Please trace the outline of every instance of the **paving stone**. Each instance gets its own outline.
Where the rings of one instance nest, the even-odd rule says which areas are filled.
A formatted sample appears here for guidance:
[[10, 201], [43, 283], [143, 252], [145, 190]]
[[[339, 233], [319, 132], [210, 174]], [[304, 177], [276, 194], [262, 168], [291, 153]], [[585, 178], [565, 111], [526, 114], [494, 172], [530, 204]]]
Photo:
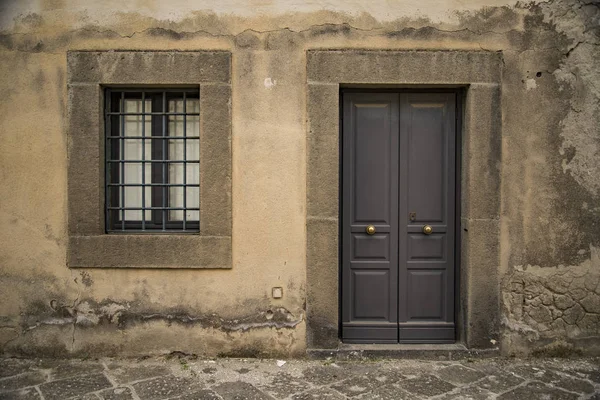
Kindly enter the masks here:
[[[600, 392], [598, 359], [580, 359], [572, 360], [536, 359], [526, 360], [501, 358], [468, 362], [395, 360], [373, 362], [351, 361], [324, 365], [323, 361], [289, 360], [284, 369], [276, 367], [274, 360], [246, 360], [224, 359], [189, 365], [198, 376], [192, 376], [183, 370], [178, 360], [151, 359], [136, 362], [127, 360], [108, 361], [106, 371], [101, 361], [30, 360], [0, 359], [0, 366], [6, 377], [0, 377], [0, 400], [42, 400], [35, 387], [21, 385], [38, 385], [46, 399], [93, 400], [216, 400], [313, 399], [336, 400], [347, 398], [359, 400], [385, 400], [424, 399], [433, 396], [438, 400], [459, 399], [486, 399], [497, 396], [508, 399], [567, 399], [576, 398], [600, 400]], [[119, 382], [119, 387], [112, 387], [111, 382]], [[53, 381], [52, 376], [66, 376]], [[217, 385], [213, 389], [206, 384]], [[205, 367], [211, 370], [202, 372]]]
[[331, 389], [327, 388], [317, 388], [304, 393], [296, 394], [291, 397], [292, 400], [342, 400], [346, 398], [346, 397], [335, 391]]
[[589, 380], [593, 382], [597, 385], [600, 385], [600, 365], [598, 371], [597, 371], [585, 373], [581, 373], [581, 377], [585, 379]]
[[90, 393], [82, 396], [79, 396], [71, 398], [70, 400], [102, 400], [100, 396], [94, 393]]
[[108, 373], [117, 383], [121, 384], [128, 383], [151, 378], [168, 375], [171, 373], [171, 370], [165, 366], [159, 365], [143, 365], [135, 366], [111, 364], [112, 365], [108, 365], [109, 370]]
[[259, 390], [253, 386], [245, 382], [239, 381], [235, 382], [226, 382], [212, 388], [216, 392], [223, 397], [224, 400], [271, 400], [274, 398]]
[[202, 390], [192, 393], [177, 397], [172, 400], [220, 400], [222, 399], [219, 395], [214, 392], [210, 390], [204, 389], [206, 390]]
[[326, 385], [343, 380], [348, 378], [348, 372], [338, 366], [330, 365], [326, 366], [320, 366], [310, 367], [306, 369], [303, 373], [305, 379], [309, 382], [313, 383], [317, 385]]
[[600, 384], [600, 365], [599, 365], [595, 367], [597, 369], [574, 369], [573, 371], [569, 371], [567, 372], [576, 377], [589, 380], [597, 384]]
[[381, 383], [373, 378], [363, 377], [354, 377], [335, 384], [331, 386], [333, 388], [348, 397], [352, 397], [360, 395], [369, 392], [375, 388], [381, 385]]
[[580, 379], [564, 375], [566, 376], [559, 376], [558, 379], [555, 379], [550, 382], [555, 386], [571, 391], [585, 394], [589, 394], [594, 392], [594, 386], [590, 383], [586, 381]]
[[395, 365], [394, 368], [389, 371], [389, 373], [396, 374], [406, 379], [411, 379], [417, 377], [421, 375], [425, 372], [430, 373], [432, 369], [432, 365], [427, 364], [427, 365], [412, 366], [400, 365]]
[[588, 382], [571, 376], [565, 373], [559, 372], [530, 365], [519, 365], [509, 369], [518, 375], [528, 379], [538, 380], [573, 392], [584, 393], [594, 393], [594, 386]]
[[45, 374], [39, 371], [33, 371], [31, 372], [26, 372], [21, 374], [0, 379], [0, 391], [12, 391], [23, 388], [31, 386], [37, 385], [46, 381], [46, 377]]
[[362, 376], [376, 381], [378, 385], [387, 385], [396, 383], [402, 380], [408, 379], [404, 375], [398, 371], [394, 370], [382, 370], [376, 369], [369, 372], [362, 375]]
[[480, 381], [476, 385], [480, 387], [495, 393], [501, 393], [522, 383], [525, 380], [510, 373], [505, 373], [501, 375], [491, 375]]
[[381, 371], [385, 368], [385, 364], [381, 362], [344, 362], [340, 362], [334, 363], [329, 366], [339, 369], [346, 377], [351, 376], [357, 376], [374, 375], [377, 371]]
[[483, 360], [473, 360], [471, 361], [467, 360], [460, 363], [467, 368], [475, 369], [482, 372], [487, 375], [494, 375], [499, 374], [504, 372], [499, 365], [497, 359], [487, 359]]
[[42, 363], [42, 367], [51, 368], [50, 380], [57, 380], [75, 376], [102, 373], [104, 370], [104, 366], [97, 362], [82, 362], [71, 361], [67, 362], [50, 363], [46, 362]]
[[168, 375], [136, 383], [132, 385], [135, 391], [141, 399], [148, 400], [171, 398], [197, 391], [203, 388], [201, 383], [197, 380], [184, 377], [177, 377], [173, 375]]
[[28, 360], [10, 359], [0, 360], [0, 378], [2, 378], [17, 375], [26, 372], [30, 371], [35, 364], [34, 362]]
[[91, 375], [84, 375], [50, 382], [40, 385], [40, 389], [43, 395], [46, 400], [51, 400], [55, 399], [60, 400], [65, 399], [69, 397], [80, 396], [84, 394], [101, 390], [113, 386], [103, 374], [93, 374]]
[[386, 362], [344, 362], [330, 365], [333, 367], [337, 367], [341, 376], [345, 379], [352, 377], [365, 377], [377, 380], [378, 381], [383, 384], [390, 384], [406, 378], [405, 373], [409, 374], [416, 371], [415, 367], [394, 368], [392, 363]]
[[485, 377], [484, 373], [476, 370], [459, 365], [452, 365], [436, 372], [437, 376], [446, 381], [452, 383], [456, 385], [461, 385], [471, 383]]
[[402, 389], [398, 386], [393, 384], [386, 384], [388, 385], [379, 386], [372, 391], [359, 396], [357, 399], [364, 400], [413, 400], [418, 398], [416, 395], [409, 393]]
[[260, 389], [278, 398], [283, 398], [295, 393], [302, 392], [312, 387], [308, 382], [292, 376], [284, 372], [280, 372], [274, 376], [272, 380], [258, 385]]
[[456, 387], [452, 384], [442, 380], [433, 375], [427, 374], [415, 378], [409, 379], [399, 382], [400, 387], [413, 394], [425, 396], [437, 396], [453, 390]]
[[35, 388], [31, 387], [29, 388], [21, 389], [16, 391], [0, 393], [0, 399], [5, 400], [40, 400], [41, 398], [38, 391]]
[[102, 391], [97, 394], [100, 399], [107, 400], [130, 400], [135, 399], [132, 392], [130, 388], [126, 387], [119, 387], [107, 389]]
[[457, 399], [466, 400], [484, 400], [493, 399], [496, 395], [488, 391], [477, 386], [471, 386], [469, 387], [463, 387], [456, 389], [453, 391], [445, 394], [438, 399], [442, 400]]
[[[217, 368], [211, 367], [207, 367], [202, 369], [202, 372], [206, 374], [214, 374], [217, 370]], [[246, 369], [244, 373], [246, 373], [250, 371]], [[241, 372], [237, 371], [240, 373], [243, 373]]]
[[578, 395], [572, 393], [568, 393], [556, 388], [551, 387], [541, 382], [532, 382], [522, 386], [520, 386], [498, 397], [498, 399], [507, 400], [540, 399], [564, 400], [579, 399]]

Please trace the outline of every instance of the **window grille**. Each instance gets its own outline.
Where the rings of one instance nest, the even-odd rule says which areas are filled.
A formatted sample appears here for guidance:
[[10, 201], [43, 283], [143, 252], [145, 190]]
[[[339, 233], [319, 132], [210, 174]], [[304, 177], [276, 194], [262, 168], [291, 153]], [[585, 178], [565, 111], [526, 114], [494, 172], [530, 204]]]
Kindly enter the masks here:
[[119, 232], [199, 232], [199, 190], [199, 89], [107, 89], [105, 111], [106, 143], [106, 229], [108, 233]]

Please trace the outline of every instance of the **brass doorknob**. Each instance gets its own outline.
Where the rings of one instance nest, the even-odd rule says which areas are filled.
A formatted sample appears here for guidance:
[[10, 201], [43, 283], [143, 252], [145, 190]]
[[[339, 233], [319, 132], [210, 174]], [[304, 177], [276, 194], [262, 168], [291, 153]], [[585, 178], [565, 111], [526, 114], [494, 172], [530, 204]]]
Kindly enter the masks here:
[[372, 225], [370, 225], [366, 227], [366, 233], [370, 235], [372, 235], [376, 232], [376, 228]]
[[432, 227], [429, 225], [424, 225], [422, 229], [423, 233], [427, 235], [430, 235], [433, 231]]

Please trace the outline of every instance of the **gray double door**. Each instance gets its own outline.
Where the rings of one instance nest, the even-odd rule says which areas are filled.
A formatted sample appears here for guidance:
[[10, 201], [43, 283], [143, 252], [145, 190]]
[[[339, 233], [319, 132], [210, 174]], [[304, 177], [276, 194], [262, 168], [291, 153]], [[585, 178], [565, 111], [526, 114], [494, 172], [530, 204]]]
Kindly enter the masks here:
[[433, 93], [419, 92], [371, 93], [343, 93], [342, 156], [342, 269], [341, 273], [342, 341], [350, 343], [446, 343], [455, 341], [454, 305], [455, 301], [456, 131], [456, 94], [448, 92]]

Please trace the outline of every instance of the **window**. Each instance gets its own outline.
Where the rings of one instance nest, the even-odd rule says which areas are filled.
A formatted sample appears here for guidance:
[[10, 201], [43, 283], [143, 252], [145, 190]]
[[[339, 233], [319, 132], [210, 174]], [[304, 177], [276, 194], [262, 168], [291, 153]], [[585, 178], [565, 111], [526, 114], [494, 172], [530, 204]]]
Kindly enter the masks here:
[[67, 266], [74, 268], [232, 268], [232, 245], [231, 52], [212, 50], [208, 51], [69, 51], [67, 55], [68, 159], [68, 227]]
[[106, 89], [106, 182], [106, 225], [107, 232], [138, 231], [198, 232], [199, 228], [199, 140], [199, 91], [195, 89], [157, 90], [150, 89], [140, 90]]

